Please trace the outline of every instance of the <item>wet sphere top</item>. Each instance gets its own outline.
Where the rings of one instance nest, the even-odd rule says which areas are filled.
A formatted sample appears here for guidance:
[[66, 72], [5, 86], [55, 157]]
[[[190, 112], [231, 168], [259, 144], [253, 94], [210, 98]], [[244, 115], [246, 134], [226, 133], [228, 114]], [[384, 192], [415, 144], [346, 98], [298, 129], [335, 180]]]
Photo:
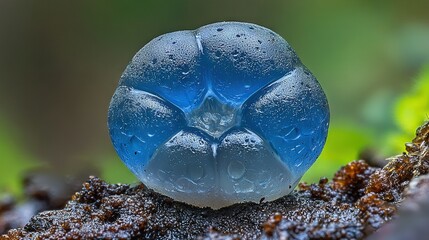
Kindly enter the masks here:
[[254, 24], [234, 22], [223, 22], [204, 26], [194, 31], [181, 31], [165, 34], [154, 39], [137, 52], [125, 70], [110, 105], [108, 122], [111, 138], [115, 148], [122, 160], [139, 179], [149, 187], [175, 199], [195, 205], [217, 208], [244, 201], [273, 200], [289, 193], [320, 154], [326, 139], [329, 121], [329, 109], [325, 95], [316, 79], [302, 64], [289, 44], [280, 36], [268, 29]]

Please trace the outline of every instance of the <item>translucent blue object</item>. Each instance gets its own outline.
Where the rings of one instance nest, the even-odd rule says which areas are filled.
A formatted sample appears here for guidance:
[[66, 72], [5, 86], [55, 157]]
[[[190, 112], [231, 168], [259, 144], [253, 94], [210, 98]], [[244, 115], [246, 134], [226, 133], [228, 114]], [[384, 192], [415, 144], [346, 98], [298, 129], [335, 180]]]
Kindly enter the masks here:
[[270, 30], [254, 24], [230, 22], [207, 25], [194, 31], [182, 31], [165, 34], [152, 40], [136, 54], [124, 72], [110, 105], [108, 123], [113, 144], [120, 157], [136, 176], [149, 187], [174, 199], [195, 205], [216, 208], [247, 201], [258, 202], [262, 199], [270, 201], [290, 193], [303, 175], [318, 157], [325, 143], [329, 121], [329, 110], [327, 100], [317, 80], [302, 64], [293, 50], [285, 40]]

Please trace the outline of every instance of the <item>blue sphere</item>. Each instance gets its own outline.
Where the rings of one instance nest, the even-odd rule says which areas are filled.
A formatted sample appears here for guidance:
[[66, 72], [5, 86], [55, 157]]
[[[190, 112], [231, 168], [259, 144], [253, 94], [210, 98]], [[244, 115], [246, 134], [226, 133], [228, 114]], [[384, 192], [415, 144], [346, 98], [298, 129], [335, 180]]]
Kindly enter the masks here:
[[119, 156], [132, 172], [147, 186], [174, 199], [195, 205], [216, 208], [247, 201], [258, 202], [263, 198], [270, 201], [290, 193], [321, 152], [326, 140], [329, 122], [329, 108], [325, 94], [316, 79], [300, 61], [294, 51], [284, 39], [269, 29], [254, 24], [235, 22], [223, 22], [207, 25], [193, 31], [181, 31], [165, 34], [154, 39], [137, 52], [122, 75], [109, 107], [108, 124], [112, 141]]

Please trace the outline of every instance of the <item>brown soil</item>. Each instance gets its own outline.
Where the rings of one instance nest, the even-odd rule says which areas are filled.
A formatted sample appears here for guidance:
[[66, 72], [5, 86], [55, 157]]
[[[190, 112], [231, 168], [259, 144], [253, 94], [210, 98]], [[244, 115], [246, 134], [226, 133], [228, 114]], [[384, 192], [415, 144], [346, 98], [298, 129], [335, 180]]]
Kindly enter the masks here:
[[[420, 184], [415, 183], [410, 185], [410, 181], [420, 181], [427, 176], [417, 177], [427, 174], [429, 170], [429, 122], [418, 129], [416, 138], [406, 146], [407, 153], [388, 159], [388, 164], [382, 168], [372, 167], [363, 160], [352, 162], [341, 168], [330, 181], [322, 178], [318, 184], [301, 184], [298, 190], [289, 195], [272, 202], [238, 204], [217, 210], [206, 208], [199, 208], [180, 203], [156, 193], [142, 185], [134, 186], [117, 184], [112, 185], [92, 176], [83, 186], [81, 191], [77, 192], [63, 209], [43, 212], [36, 215], [24, 227], [11, 230], [0, 239], [115, 239], [274, 239], [362, 239], [372, 235], [372, 239], [378, 239], [393, 232], [388, 226], [394, 226], [397, 221], [387, 224], [396, 213], [400, 202], [404, 200], [411, 202], [415, 199], [421, 199], [421, 195], [429, 198], [428, 194], [418, 194], [419, 189], [429, 190], [429, 179]], [[373, 235], [381, 226], [382, 230]]]

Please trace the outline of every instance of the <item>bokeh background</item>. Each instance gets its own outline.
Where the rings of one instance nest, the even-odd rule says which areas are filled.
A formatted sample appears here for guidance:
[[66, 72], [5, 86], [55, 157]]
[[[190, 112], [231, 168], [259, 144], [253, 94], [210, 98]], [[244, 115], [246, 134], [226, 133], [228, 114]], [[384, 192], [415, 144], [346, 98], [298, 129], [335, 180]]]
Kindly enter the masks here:
[[194, 29], [213, 22], [235, 20], [255, 23], [269, 28], [283, 36], [294, 48], [303, 62], [319, 80], [328, 97], [331, 110], [331, 125], [327, 144], [320, 158], [303, 179], [307, 181], [316, 181], [323, 176], [330, 176], [343, 164], [364, 156], [376, 159], [403, 152], [403, 143], [411, 140], [415, 130], [429, 116], [429, 32], [429, 1], [345, 1], [341, 0], [259, 1], [254, 0], [238, 1], [164, 1], [30, 1], [0, 0], [0, 191], [18, 193], [22, 175], [29, 171], [42, 168], [62, 175], [95, 174], [113, 182], [133, 182], [136, 178], [122, 165], [111, 144], [106, 126], [108, 105], [122, 71], [135, 53], [149, 41], [160, 34], [177, 30]]

